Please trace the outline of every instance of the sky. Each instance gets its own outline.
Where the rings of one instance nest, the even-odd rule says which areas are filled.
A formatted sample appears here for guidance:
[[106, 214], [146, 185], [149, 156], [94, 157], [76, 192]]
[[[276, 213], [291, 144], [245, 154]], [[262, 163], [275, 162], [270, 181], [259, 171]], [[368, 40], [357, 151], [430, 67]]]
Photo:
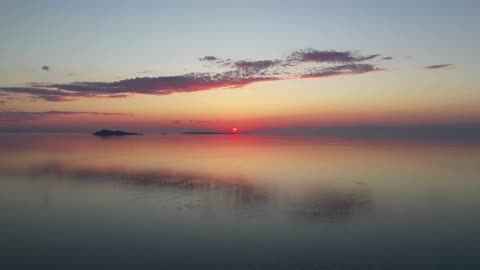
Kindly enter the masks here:
[[476, 65], [480, 60], [479, 1], [162, 1], [43, 1], [1, 0], [0, 8], [0, 132], [85, 132], [100, 129], [121, 129], [144, 132], [226, 131], [234, 127], [246, 132], [311, 132], [326, 128], [396, 126], [445, 126], [452, 127], [480, 125], [480, 73]]

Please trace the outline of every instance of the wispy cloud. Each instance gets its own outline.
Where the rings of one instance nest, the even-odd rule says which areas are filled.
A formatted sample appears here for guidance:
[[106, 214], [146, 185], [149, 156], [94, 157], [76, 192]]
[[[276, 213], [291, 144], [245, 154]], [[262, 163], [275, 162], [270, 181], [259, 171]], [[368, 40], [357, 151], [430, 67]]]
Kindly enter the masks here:
[[453, 64], [436, 64], [438, 65], [434, 65], [424, 66], [425, 69], [433, 70], [438, 69], [443, 69], [453, 67]]
[[99, 112], [77, 111], [52, 111], [36, 112], [14, 111], [0, 111], [0, 121], [4, 122], [17, 121], [26, 121], [53, 116], [58, 116], [81, 115], [86, 115], [107, 116], [133, 116], [133, 114], [123, 113], [111, 113]]
[[200, 58], [199, 57], [199, 61], [205, 61], [212, 62], [219, 61], [223, 61], [223, 59], [213, 56], [205, 56]]
[[345, 75], [352, 75], [383, 70], [374, 63], [369, 61], [379, 58], [380, 54], [363, 55], [352, 51], [338, 51], [332, 50], [324, 51], [312, 49], [304, 49], [293, 52], [282, 59], [274, 59], [254, 60], [244, 59], [237, 60], [212, 56], [205, 56], [198, 59], [203, 62], [207, 62], [223, 70], [210, 73], [206, 72], [202, 73], [198, 72], [174, 76], [140, 77], [110, 82], [75, 82], [63, 84], [47, 83], [37, 83], [24, 87], [0, 87], [0, 92], [11, 94], [21, 94], [28, 95], [35, 99], [39, 99], [47, 101], [70, 101], [85, 97], [110, 98], [128, 97], [133, 94], [164, 95], [175, 93], [182, 93], [224, 88], [240, 88], [253, 83], [290, 79], [317, 78]]
[[250, 70], [256, 72], [279, 65], [282, 62], [279, 60], [265, 60], [255, 61], [242, 60], [234, 62], [232, 66], [240, 70]]
[[304, 75], [302, 78], [318, 78], [335, 76], [344, 75], [348, 75], [361, 74], [374, 71], [379, 71], [384, 70], [376, 67], [370, 64], [348, 64], [326, 68], [322, 68], [320, 69]]
[[1, 87], [0, 90], [1, 91], [8, 94], [26, 94], [30, 95], [35, 99], [42, 99], [48, 101], [67, 101], [74, 100], [71, 98], [82, 96], [76, 93], [72, 93], [59, 90], [53, 90], [44, 88], [30, 87]]
[[289, 57], [289, 61], [309, 62], [330, 63], [348, 63], [364, 61], [373, 59], [381, 55], [380, 54], [376, 54], [365, 56], [360, 55], [351, 51], [337, 51], [331, 50], [327, 51], [323, 51], [312, 49], [304, 49], [292, 53]]
[[79, 91], [65, 91], [65, 89], [56, 88], [58, 89], [45, 88], [39, 84], [35, 84], [30, 87], [0, 87], [0, 91], [2, 91], [6, 94], [26, 94], [32, 96], [33, 99], [41, 99], [41, 100], [57, 102], [58, 101], [72, 101], [77, 99], [81, 97], [88, 97], [111, 98], [121, 98], [128, 97], [130, 94], [122, 93], [118, 94], [114, 93], [110, 94], [93, 91], [87, 91], [83, 92]]

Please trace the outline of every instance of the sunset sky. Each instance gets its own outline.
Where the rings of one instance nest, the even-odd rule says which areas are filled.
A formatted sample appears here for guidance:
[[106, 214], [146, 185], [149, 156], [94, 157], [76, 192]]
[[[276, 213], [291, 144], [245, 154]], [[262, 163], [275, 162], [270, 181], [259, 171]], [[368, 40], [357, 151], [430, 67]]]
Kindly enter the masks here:
[[7, 0], [0, 2], [0, 132], [84, 132], [99, 129], [121, 129], [144, 132], [181, 132], [191, 130], [226, 131], [233, 127], [245, 132], [305, 131], [328, 127], [440, 125], [480, 125], [480, 73], [476, 64], [480, 62], [480, 15], [480, 1], [197, 1], [21, 1]]

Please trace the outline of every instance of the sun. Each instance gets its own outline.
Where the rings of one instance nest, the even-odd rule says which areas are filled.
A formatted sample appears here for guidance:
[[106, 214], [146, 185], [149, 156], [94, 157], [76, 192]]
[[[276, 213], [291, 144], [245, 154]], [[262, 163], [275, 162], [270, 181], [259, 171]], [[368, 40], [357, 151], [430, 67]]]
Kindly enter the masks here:
[[233, 127], [232, 130], [235, 134], [236, 133], [238, 129], [235, 127]]

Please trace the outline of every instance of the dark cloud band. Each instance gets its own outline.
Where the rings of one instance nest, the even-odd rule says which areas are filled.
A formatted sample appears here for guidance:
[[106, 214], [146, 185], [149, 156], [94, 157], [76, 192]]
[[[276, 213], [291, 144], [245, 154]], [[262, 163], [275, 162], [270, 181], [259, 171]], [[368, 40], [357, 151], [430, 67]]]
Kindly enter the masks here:
[[434, 65], [424, 66], [425, 69], [433, 70], [436, 69], [441, 69], [453, 67], [453, 64], [437, 64], [439, 65]]
[[352, 75], [383, 70], [372, 63], [366, 62], [375, 59], [381, 54], [363, 55], [350, 51], [323, 51], [311, 49], [304, 49], [292, 53], [283, 59], [263, 60], [239, 60], [225, 59], [214, 56], [204, 56], [198, 60], [207, 62], [225, 70], [214, 73], [192, 73], [174, 76], [140, 77], [110, 82], [76, 82], [64, 84], [31, 84], [27, 87], [0, 87], [0, 92], [8, 94], [20, 94], [29, 95], [34, 99], [39, 99], [47, 101], [70, 101], [85, 97], [108, 98], [122, 98], [134, 94], [165, 95], [176, 93], [192, 92], [222, 88], [240, 88], [253, 83], [289, 79], [318, 78], [345, 75]]
[[13, 122], [22, 121], [26, 121], [53, 116], [84, 115], [108, 116], [131, 116], [131, 114], [123, 113], [109, 113], [99, 112], [77, 111], [55, 111], [35, 112], [13, 111], [0, 111], [0, 122], [8, 122], [15, 121]]

